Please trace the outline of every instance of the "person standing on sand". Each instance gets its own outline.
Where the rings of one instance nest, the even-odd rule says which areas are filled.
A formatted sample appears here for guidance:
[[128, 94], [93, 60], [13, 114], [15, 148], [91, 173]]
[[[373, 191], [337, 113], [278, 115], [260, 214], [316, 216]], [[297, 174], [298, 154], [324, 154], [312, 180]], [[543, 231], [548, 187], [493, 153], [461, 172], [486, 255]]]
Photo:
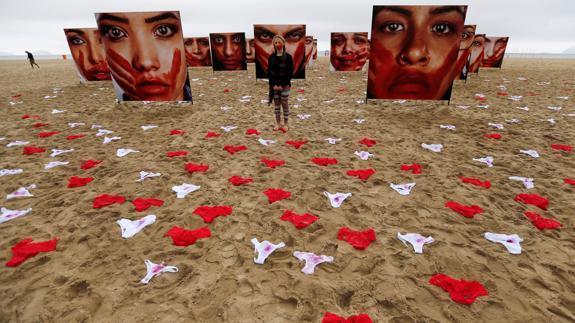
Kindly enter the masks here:
[[35, 61], [33, 54], [31, 52], [25, 51], [27, 53], [27, 57], [29, 61], [32, 68], [34, 68], [34, 64], [35, 65], [39, 68], [40, 68], [38, 64]]
[[[281, 36], [275, 35], [272, 40], [274, 51], [268, 58], [268, 67], [269, 91], [269, 100], [268, 102], [270, 105], [273, 97], [276, 122], [277, 126], [274, 130], [288, 129], [288, 122], [289, 110], [288, 101], [291, 85], [291, 80], [294, 68], [292, 56], [285, 51], [285, 39]], [[283, 108], [284, 124], [282, 128], [281, 113], [280, 108]]]

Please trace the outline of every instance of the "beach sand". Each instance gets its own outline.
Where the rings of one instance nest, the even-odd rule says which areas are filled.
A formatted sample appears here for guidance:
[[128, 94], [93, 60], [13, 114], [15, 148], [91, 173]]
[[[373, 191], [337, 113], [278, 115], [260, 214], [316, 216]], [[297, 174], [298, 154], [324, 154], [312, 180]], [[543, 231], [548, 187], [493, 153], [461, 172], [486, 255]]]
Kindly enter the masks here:
[[[551, 149], [550, 144], [575, 144], [575, 73], [575, 61], [506, 59], [501, 70], [485, 70], [455, 85], [450, 106], [445, 102], [423, 102], [361, 101], [365, 99], [366, 75], [328, 72], [328, 58], [323, 58], [307, 71], [307, 80], [294, 81], [290, 99], [291, 111], [289, 133], [273, 132], [273, 108], [260, 101], [267, 98], [267, 82], [256, 81], [253, 63], [247, 72], [213, 72], [208, 68], [189, 69], [195, 104], [116, 104], [111, 81], [79, 85], [72, 61], [38, 61], [41, 68], [33, 71], [26, 61], [0, 61], [0, 138], [0, 169], [23, 168], [23, 174], [0, 176], [1, 206], [14, 210], [34, 208], [28, 215], [0, 224], [0, 322], [320, 322], [326, 311], [345, 317], [365, 312], [376, 322], [575, 322], [575, 186], [563, 183], [564, 178], [575, 179], [575, 154]], [[448, 293], [427, 281], [437, 273], [482, 283], [490, 294], [467, 306], [452, 301]], [[15, 268], [3, 265], [11, 258], [11, 247], [25, 237], [40, 241], [58, 238], [57, 251], [39, 254]], [[129, 202], [138, 197], [164, 199], [165, 205], [137, 213], [130, 202], [92, 209], [93, 199], [100, 194], [124, 195]], [[189, 230], [209, 226], [213, 236], [186, 247], [176, 247], [165, 233], [175, 225]], [[357, 230], [374, 229], [378, 238], [364, 251], [336, 238], [341, 227]], [[523, 239], [523, 254], [513, 255], [483, 237], [485, 232], [517, 234]], [[137, 219], [154, 213], [158, 220], [130, 239], [121, 238], [118, 218]], [[334, 262], [319, 265], [312, 276], [303, 274], [294, 250], [334, 256]], [[200, 205], [231, 205], [234, 213], [207, 224], [192, 212]], [[420, 255], [397, 239], [397, 233], [415, 232], [436, 239]], [[263, 265], [254, 264], [253, 238], [287, 245], [271, 254]], [[301, 231], [280, 218], [285, 210], [316, 215], [321, 219]], [[178, 273], [164, 273], [146, 285], [139, 282], [146, 274], [145, 259], [178, 267]], [[524, 215], [524, 211], [533, 211], [563, 223], [562, 229], [539, 231]], [[520, 193], [535, 193], [550, 199], [548, 211], [513, 201]], [[485, 212], [469, 219], [443, 206], [448, 201], [481, 206]], [[47, 148], [47, 153], [23, 156], [21, 146], [6, 148], [8, 141], [27, 140], [32, 145]], [[269, 188], [281, 188], [293, 194], [287, 199], [270, 204], [263, 192]], [[197, 184], [202, 188], [179, 200], [170, 187], [183, 183]], [[323, 192], [352, 192], [340, 208], [332, 208]], [[91, 125], [101, 125], [122, 139], [105, 145]], [[35, 183], [31, 198], [5, 200], [5, 195]], [[346, 175], [347, 170], [371, 168], [377, 172], [366, 181]], [[490, 190], [461, 182], [458, 175], [492, 181]], [[66, 188], [70, 176], [96, 178], [85, 187]], [[411, 195], [401, 196], [388, 185], [415, 182]], [[271, 147], [259, 144], [255, 135], [245, 135], [247, 128], [256, 128], [264, 139], [278, 140]], [[253, 178], [256, 182], [234, 187], [226, 180], [234, 175]], [[209, 165], [208, 172], [188, 174], [183, 167], [187, 163]], [[528, 190], [508, 176], [534, 177], [535, 188]], [[314, 157], [337, 158], [339, 164], [323, 167], [309, 162]], [[420, 163], [424, 173], [417, 175], [400, 170], [401, 164]], [[262, 158], [286, 160], [286, 165], [273, 169], [263, 167]], [[137, 183], [140, 171], [160, 172], [162, 176]], [[83, 171], [79, 166], [87, 159], [104, 160], [99, 166]], [[248, 149], [232, 155], [223, 150], [224, 145], [246, 145]], [[141, 151], [121, 158], [115, 156], [117, 148], [131, 148]], [[421, 148], [422, 143], [445, 145], [440, 154]], [[51, 159], [49, 150], [74, 148], [72, 152]], [[364, 162], [353, 154], [363, 149], [376, 156]], [[298, 150], [283, 143], [287, 140], [309, 140]], [[55, 160], [70, 163], [44, 171], [44, 164]], [[188, 156], [167, 158], [167, 151], [188, 150]], [[493, 168], [472, 160], [493, 155]], [[534, 148], [542, 156], [536, 159], [518, 152]], [[366, 137], [378, 142], [371, 149], [357, 142]], [[47, 131], [63, 132], [48, 138], [36, 138], [37, 133]], [[503, 135], [499, 141], [482, 136], [489, 132]], [[66, 136], [86, 133], [86, 137], [68, 142]], [[14, 94], [21, 94], [21, 104], [9, 104]], [[205, 139], [207, 131], [222, 133], [221, 137]], [[343, 139], [334, 145], [326, 143], [328, 136]], [[489, 122], [504, 124], [503, 131], [488, 126]], [[454, 131], [439, 128], [443, 123], [457, 126]], [[487, 101], [476, 101], [475, 93], [486, 94]], [[184, 135], [169, 135], [174, 128], [186, 131]], [[41, 116], [39, 120], [20, 118], [25, 114]], [[143, 131], [140, 126], [157, 124], [158, 128]], [[31, 127], [36, 121], [50, 124], [41, 128]], [[238, 126], [227, 134], [220, 126]], [[519, 102], [509, 100], [510, 95], [524, 96]], [[299, 120], [297, 114], [311, 114], [308, 120]], [[67, 125], [73, 122], [86, 124], [75, 129]], [[240, 102], [241, 96], [252, 96], [250, 102]], [[502, 84], [509, 96], [498, 95]], [[517, 125], [504, 121], [515, 118], [520, 121]], [[562, 106], [559, 112], [547, 106]], [[53, 115], [52, 109], [67, 110]], [[353, 119], [366, 119], [360, 125]]]

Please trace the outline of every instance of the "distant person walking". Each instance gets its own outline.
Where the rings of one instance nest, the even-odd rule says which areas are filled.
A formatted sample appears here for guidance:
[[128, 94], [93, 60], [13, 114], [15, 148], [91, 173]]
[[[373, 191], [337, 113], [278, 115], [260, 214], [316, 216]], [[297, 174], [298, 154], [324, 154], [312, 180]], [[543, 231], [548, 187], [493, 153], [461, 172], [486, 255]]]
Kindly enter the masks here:
[[33, 54], [31, 52], [25, 51], [27, 53], [27, 57], [29, 61], [32, 68], [34, 68], [34, 65], [38, 67], [39, 69], [40, 67], [35, 61]]

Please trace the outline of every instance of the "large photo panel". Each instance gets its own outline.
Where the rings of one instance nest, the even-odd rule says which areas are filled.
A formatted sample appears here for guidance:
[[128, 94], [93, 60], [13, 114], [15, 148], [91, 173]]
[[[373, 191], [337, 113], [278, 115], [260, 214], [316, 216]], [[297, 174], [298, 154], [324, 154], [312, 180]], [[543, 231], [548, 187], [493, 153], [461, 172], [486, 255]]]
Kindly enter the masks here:
[[111, 80], [110, 71], [106, 60], [106, 56], [102, 45], [98, 28], [65, 28], [64, 32], [81, 82], [94, 81]]
[[480, 67], [491, 68], [499, 68], [501, 67], [504, 56], [509, 38], [509, 37], [486, 36], [485, 39], [484, 54], [482, 62]]
[[468, 73], [478, 73], [480, 67], [484, 56], [484, 50], [486, 35], [484, 34], [475, 34], [470, 53], [469, 62], [469, 68]]
[[467, 6], [408, 6], [373, 6], [367, 93], [367, 99], [404, 99], [427, 100], [446, 100], [450, 99], [453, 80], [457, 73], [456, 64], [467, 10]]
[[108, 64], [110, 68], [117, 97], [121, 101], [192, 101], [192, 96], [188, 76], [180, 15], [178, 11], [165, 11], [161, 12], [131, 12], [97, 13], [95, 15], [105, 51]]
[[246, 53], [246, 41], [244, 32], [233, 32], [231, 33], [210, 33], [210, 40], [212, 59], [212, 65], [214, 71], [247, 70]]
[[246, 38], [246, 59], [247, 63], [255, 63], [255, 53], [254, 38]]
[[280, 25], [261, 25], [254, 25], [254, 44], [256, 55], [256, 78], [267, 78], [268, 66], [269, 57], [273, 54], [274, 50], [272, 40], [275, 35], [280, 35], [286, 40], [286, 44], [285, 48], [286, 52], [292, 56], [294, 64], [294, 70], [293, 79], [305, 79], [306, 39], [306, 24]]
[[331, 32], [330, 60], [331, 66], [335, 71], [361, 71], [369, 57], [370, 45], [369, 43], [368, 32]]
[[188, 66], [193, 67], [199, 67], [212, 66], [211, 56], [210, 49], [210, 42], [209, 37], [190, 37], [188, 38], [184, 38], [184, 44], [186, 55], [186, 62]]
[[468, 74], [470, 63], [470, 58], [471, 50], [473, 43], [476, 29], [476, 25], [465, 25], [464, 28], [457, 61], [457, 70], [459, 71], [455, 78], [455, 79], [466, 80]]

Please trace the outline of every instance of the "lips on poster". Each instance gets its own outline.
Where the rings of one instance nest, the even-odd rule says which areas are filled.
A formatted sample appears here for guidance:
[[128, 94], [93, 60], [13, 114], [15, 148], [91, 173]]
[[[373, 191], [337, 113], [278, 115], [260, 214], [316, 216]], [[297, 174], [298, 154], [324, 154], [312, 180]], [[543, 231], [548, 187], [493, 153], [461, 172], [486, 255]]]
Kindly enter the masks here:
[[241, 32], [237, 32], [233, 33], [210, 33], [210, 39], [212, 59], [213, 71], [247, 70], [246, 54], [246, 42], [245, 33]]
[[373, 10], [368, 75], [367, 98], [373, 99], [449, 100], [453, 81], [458, 72], [456, 64], [467, 10], [467, 6], [452, 5], [442, 6], [421, 6], [408, 5], [404, 6], [374, 6]]
[[330, 57], [331, 67], [336, 71], [361, 71], [369, 57], [370, 44], [368, 36], [368, 32], [331, 32], [331, 44]]
[[286, 52], [292, 56], [294, 64], [294, 73], [292, 78], [297, 79], [305, 79], [306, 39], [306, 24], [294, 24], [292, 25], [254, 25], [254, 43], [256, 58], [256, 78], [267, 78], [268, 62], [270, 56], [273, 52], [274, 48], [272, 42], [274, 35], [281, 35], [286, 41], [285, 48]]
[[189, 67], [199, 67], [212, 66], [209, 37], [190, 37], [188, 38], [184, 38], [184, 44], [186, 55], [186, 62]]
[[106, 56], [101, 42], [100, 35], [97, 28], [65, 28], [64, 32], [81, 82], [92, 81], [111, 80], [110, 70], [106, 61]]
[[192, 101], [192, 96], [188, 76], [180, 15], [179, 11], [163, 11], [161, 12], [134, 12], [96, 13], [95, 15], [118, 100], [123, 101]]

